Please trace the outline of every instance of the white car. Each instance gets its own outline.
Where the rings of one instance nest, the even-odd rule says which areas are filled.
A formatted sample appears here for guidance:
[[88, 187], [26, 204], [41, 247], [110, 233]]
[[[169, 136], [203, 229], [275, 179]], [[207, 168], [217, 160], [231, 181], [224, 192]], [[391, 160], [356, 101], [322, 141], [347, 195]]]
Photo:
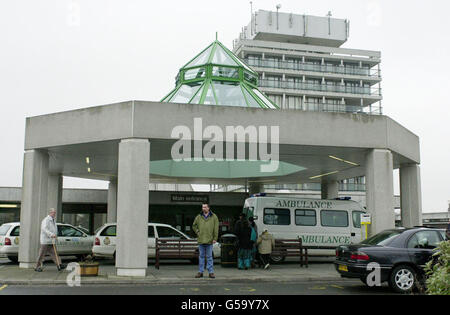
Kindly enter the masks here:
[[[109, 258], [115, 258], [116, 246], [116, 223], [108, 223], [99, 228], [95, 236], [95, 242], [92, 250], [94, 257]], [[167, 224], [153, 223], [148, 223], [148, 258], [155, 258], [156, 252], [156, 238], [162, 239], [166, 238], [171, 239], [182, 239], [193, 240], [182, 232]], [[213, 245], [213, 257], [218, 258], [220, 257], [220, 245], [218, 242]]]
[[[78, 259], [82, 259], [86, 256], [92, 254], [92, 248], [94, 240], [94, 236], [90, 236], [78, 229], [68, 224], [57, 223], [58, 235], [56, 244], [58, 253], [61, 256], [77, 256]], [[18, 261], [20, 226], [20, 222], [16, 222], [12, 223], [6, 223], [0, 226], [0, 255], [6, 255], [11, 261], [16, 262]]]

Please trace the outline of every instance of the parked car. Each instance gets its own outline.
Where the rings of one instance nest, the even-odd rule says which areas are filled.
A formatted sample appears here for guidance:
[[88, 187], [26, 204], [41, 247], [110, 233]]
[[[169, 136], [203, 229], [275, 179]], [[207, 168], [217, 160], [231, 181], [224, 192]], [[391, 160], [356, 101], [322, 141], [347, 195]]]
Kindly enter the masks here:
[[[75, 256], [80, 260], [84, 259], [84, 258], [92, 253], [92, 246], [94, 241], [94, 237], [88, 235], [74, 226], [67, 224], [57, 223], [58, 233], [57, 241], [56, 243], [59, 256]], [[0, 254], [6, 255], [8, 259], [14, 262], [18, 262], [18, 257], [20, 237], [20, 222], [14, 222], [12, 223], [6, 223], [0, 226]]]
[[[94, 257], [105, 258], [115, 258], [116, 248], [116, 223], [108, 223], [99, 228], [95, 236], [95, 241], [92, 250]], [[189, 236], [169, 225], [158, 223], [148, 223], [148, 258], [155, 258], [156, 254], [156, 238], [163, 239], [168, 239], [193, 240]], [[220, 258], [220, 244], [216, 242], [213, 246], [213, 257]]]
[[368, 280], [367, 277], [374, 269], [367, 268], [369, 263], [375, 262], [379, 264], [381, 273], [381, 282], [387, 281], [392, 289], [400, 293], [406, 293], [412, 291], [415, 286], [424, 279], [424, 267], [426, 263], [432, 259], [433, 251], [439, 243], [445, 240], [445, 230], [431, 228], [418, 227], [414, 228], [385, 230], [355, 245], [341, 245], [336, 250], [336, 255], [335, 266], [337, 271], [342, 277], [351, 278], [360, 278], [366, 285]]

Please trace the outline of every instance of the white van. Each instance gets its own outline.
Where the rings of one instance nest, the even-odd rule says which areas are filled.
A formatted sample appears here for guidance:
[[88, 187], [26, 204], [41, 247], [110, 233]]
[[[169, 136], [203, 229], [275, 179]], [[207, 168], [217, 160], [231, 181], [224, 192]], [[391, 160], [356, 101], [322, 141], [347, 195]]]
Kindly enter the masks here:
[[[359, 243], [362, 239], [360, 219], [361, 214], [366, 212], [358, 202], [347, 200], [329, 200], [307, 199], [298, 197], [282, 196], [258, 196], [246, 199], [244, 207], [244, 212], [248, 218], [253, 216], [259, 233], [266, 229], [273, 235], [275, 239], [294, 239], [301, 238], [304, 246], [308, 247], [308, 254], [322, 256], [334, 256], [336, 247], [340, 245]], [[284, 259], [280, 257], [273, 257], [274, 261]]]

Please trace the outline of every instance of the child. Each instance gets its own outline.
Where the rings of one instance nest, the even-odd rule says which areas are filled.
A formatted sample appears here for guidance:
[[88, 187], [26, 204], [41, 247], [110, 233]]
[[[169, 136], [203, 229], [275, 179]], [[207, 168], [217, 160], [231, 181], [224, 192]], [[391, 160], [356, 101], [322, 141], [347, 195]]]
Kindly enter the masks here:
[[257, 241], [258, 246], [258, 250], [260, 255], [261, 262], [265, 269], [269, 268], [269, 261], [270, 255], [274, 246], [275, 246], [275, 241], [272, 235], [265, 229], [264, 231], [259, 237]]

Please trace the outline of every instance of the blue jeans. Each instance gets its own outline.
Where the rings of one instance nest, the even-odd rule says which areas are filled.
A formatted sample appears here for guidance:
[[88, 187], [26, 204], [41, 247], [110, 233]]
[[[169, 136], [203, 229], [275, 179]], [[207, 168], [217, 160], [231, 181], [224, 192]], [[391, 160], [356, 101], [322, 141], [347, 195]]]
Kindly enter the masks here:
[[211, 244], [199, 244], [199, 272], [203, 274], [205, 267], [205, 254], [206, 256], [207, 262], [207, 266], [206, 267], [209, 273], [214, 273], [213, 264], [213, 256], [212, 258], [213, 245]]

